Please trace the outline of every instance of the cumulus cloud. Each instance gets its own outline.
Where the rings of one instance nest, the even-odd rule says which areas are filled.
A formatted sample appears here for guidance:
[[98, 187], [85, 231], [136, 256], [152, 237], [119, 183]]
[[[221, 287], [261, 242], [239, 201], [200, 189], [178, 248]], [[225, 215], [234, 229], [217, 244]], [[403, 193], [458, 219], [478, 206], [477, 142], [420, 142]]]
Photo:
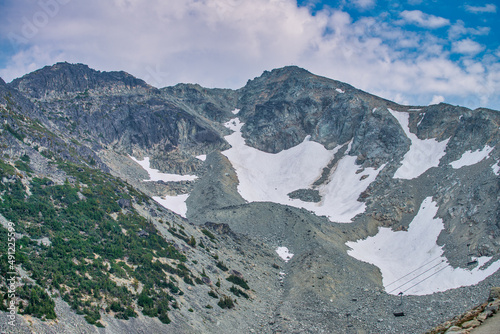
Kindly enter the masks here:
[[[482, 61], [470, 59], [479, 44], [467, 39], [459, 41], [453, 46], [453, 52], [471, 61], [464, 67], [463, 62], [451, 60], [449, 54], [450, 44], [432, 35], [432, 31], [407, 31], [382, 17], [366, 17], [356, 20], [344, 11], [329, 9], [319, 11], [312, 15], [306, 7], [297, 7], [295, 0], [119, 0], [101, 1], [41, 0], [59, 4], [57, 13], [38, 26], [32, 17], [43, 9], [31, 0], [10, 0], [10, 6], [0, 14], [0, 36], [16, 35], [26, 39], [12, 42], [17, 51], [0, 71], [0, 76], [7, 81], [46, 65], [50, 65], [58, 61], [80, 62], [100, 70], [124, 70], [158, 87], [184, 82], [198, 83], [206, 87], [240, 88], [250, 79], [260, 75], [263, 71], [292, 64], [303, 67], [314, 73], [346, 82], [366, 91], [407, 104], [422, 104], [432, 100], [435, 95], [457, 104], [492, 106], [500, 103], [497, 93], [500, 89], [500, 67], [496, 61], [477, 67]], [[414, 24], [435, 28], [449, 24], [448, 20], [416, 11], [402, 15]], [[34, 24], [37, 30], [32, 36], [22, 35], [28, 24]]]
[[457, 22], [450, 27], [448, 31], [448, 35], [450, 39], [456, 39], [464, 35], [475, 35], [479, 36], [484, 35], [488, 35], [490, 31], [490, 27], [481, 27], [471, 28], [465, 27], [465, 23], [461, 20], [457, 20]]
[[476, 6], [466, 5], [465, 8], [468, 12], [475, 13], [496, 13], [497, 7], [496, 9], [496, 5], [492, 4], [487, 4], [483, 6]]
[[445, 98], [443, 96], [439, 95], [434, 95], [432, 98], [432, 99], [429, 104], [429, 105], [433, 105], [441, 103], [445, 101]]
[[484, 46], [468, 38], [453, 43], [452, 47], [452, 51], [456, 53], [464, 54], [469, 55], [475, 55], [484, 50]]
[[410, 11], [406, 10], [400, 13], [404, 23], [409, 24], [413, 24], [421, 27], [433, 29], [440, 28], [449, 25], [450, 21], [447, 19], [433, 15], [427, 14], [419, 10], [414, 10]]

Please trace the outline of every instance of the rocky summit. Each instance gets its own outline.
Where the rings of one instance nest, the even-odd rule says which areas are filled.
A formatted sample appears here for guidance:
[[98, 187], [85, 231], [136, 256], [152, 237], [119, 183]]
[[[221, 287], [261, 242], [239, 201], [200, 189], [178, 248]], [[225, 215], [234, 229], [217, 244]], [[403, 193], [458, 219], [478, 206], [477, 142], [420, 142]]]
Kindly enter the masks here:
[[100, 72], [81, 64], [57, 63], [6, 83], [0, 79], [0, 258], [0, 331], [10, 333], [426, 333], [443, 323], [458, 327], [450, 320], [485, 302], [491, 287], [500, 286], [500, 112], [482, 108], [474, 110], [442, 103], [428, 106], [403, 106], [294, 66], [267, 71], [238, 90], [210, 89], [191, 83], [158, 89], [124, 72]]

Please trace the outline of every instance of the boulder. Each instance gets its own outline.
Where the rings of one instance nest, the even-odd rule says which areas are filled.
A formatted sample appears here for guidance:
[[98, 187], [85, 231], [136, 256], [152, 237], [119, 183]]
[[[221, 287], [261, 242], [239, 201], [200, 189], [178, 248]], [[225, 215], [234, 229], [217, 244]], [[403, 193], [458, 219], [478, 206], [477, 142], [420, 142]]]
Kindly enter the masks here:
[[490, 292], [488, 300], [490, 302], [495, 300], [496, 299], [500, 299], [500, 287], [492, 287], [490, 290]]

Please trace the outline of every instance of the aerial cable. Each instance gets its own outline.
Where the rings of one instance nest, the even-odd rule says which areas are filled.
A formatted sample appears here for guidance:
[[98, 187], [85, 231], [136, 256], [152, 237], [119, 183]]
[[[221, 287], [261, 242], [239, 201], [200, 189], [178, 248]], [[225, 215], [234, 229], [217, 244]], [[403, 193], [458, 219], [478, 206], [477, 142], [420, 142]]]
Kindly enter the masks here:
[[447, 264], [446, 266], [437, 271], [425, 278], [415, 284], [409, 288], [403, 291], [404, 292], [405, 292], [411, 289], [424, 281], [440, 272], [445, 269], [449, 267], [451, 265]]
[[419, 267], [415, 269], [407, 274], [399, 278], [387, 285], [386, 284], [386, 288], [397, 282], [406, 277], [410, 275], [434, 261], [440, 258], [442, 256], [439, 256], [425, 263]]
[[438, 266], [444, 262], [444, 260], [442, 260], [442, 261], [435, 265], [423, 272], [409, 280], [395, 288], [388, 293], [391, 293], [406, 285], [410, 282], [416, 279], [434, 268]]

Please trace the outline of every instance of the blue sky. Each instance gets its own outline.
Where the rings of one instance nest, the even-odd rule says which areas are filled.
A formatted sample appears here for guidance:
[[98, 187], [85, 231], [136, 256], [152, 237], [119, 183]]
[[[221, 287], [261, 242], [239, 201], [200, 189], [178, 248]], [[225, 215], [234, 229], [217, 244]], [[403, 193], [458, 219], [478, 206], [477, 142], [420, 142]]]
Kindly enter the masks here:
[[264, 71], [288, 65], [300, 66], [316, 74], [346, 82], [356, 87], [402, 104], [425, 105], [442, 102], [475, 108], [481, 106], [500, 110], [500, 22], [496, 0], [475, 1], [455, 0], [341, 0], [335, 1], [293, 0], [0, 0], [0, 76], [7, 82], [34, 70], [61, 61], [86, 64], [98, 70], [124, 70], [159, 88], [181, 82], [198, 83], [205, 87], [238, 88]]

